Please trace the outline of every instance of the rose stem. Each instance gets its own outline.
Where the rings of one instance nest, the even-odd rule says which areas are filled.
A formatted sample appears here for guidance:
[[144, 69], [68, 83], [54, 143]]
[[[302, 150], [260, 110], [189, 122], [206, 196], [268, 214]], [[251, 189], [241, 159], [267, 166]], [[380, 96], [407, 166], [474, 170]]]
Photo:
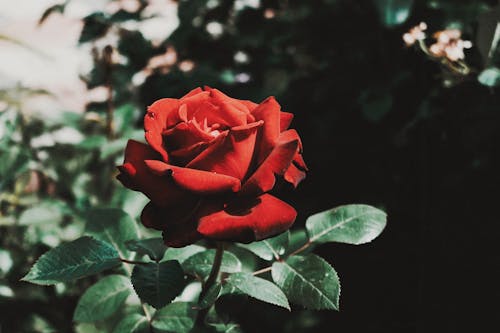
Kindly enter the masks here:
[[[220, 269], [222, 261], [224, 250], [224, 244], [221, 242], [217, 242], [216, 245], [217, 245], [216, 250], [214, 261], [209, 275], [207, 279], [203, 285], [199, 298], [201, 300], [216, 281], [219, 274]], [[207, 308], [200, 311], [197, 318], [197, 323], [202, 325], [205, 317], [208, 312], [208, 308]]]
[[216, 254], [215, 255], [213, 266], [212, 265], [211, 271], [204, 285], [200, 294], [200, 299], [202, 298], [214, 283], [215, 282], [217, 278], [219, 273], [223, 255], [224, 250], [223, 243], [221, 242], [217, 242]]

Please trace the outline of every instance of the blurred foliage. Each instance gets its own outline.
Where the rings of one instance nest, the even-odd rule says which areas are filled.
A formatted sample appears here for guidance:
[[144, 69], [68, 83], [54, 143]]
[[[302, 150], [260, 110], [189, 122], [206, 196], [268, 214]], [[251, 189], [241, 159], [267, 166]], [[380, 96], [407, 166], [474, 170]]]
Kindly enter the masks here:
[[[76, 239], [85, 229], [84, 214], [91, 207], [108, 206], [121, 207], [137, 220], [146, 199], [141, 195], [123, 188], [114, 181], [115, 165], [121, 162], [123, 149], [128, 138], [142, 139], [141, 120], [146, 106], [162, 97], [179, 97], [196, 86], [214, 86], [234, 97], [259, 101], [274, 94], [286, 110], [296, 114], [295, 123], [304, 139], [306, 159], [315, 173], [300, 191], [301, 199], [293, 199], [301, 215], [332, 205], [332, 200], [344, 202], [364, 199], [389, 207], [389, 213], [412, 221], [407, 212], [414, 208], [412, 200], [399, 198], [415, 182], [413, 156], [428, 153], [438, 165], [434, 179], [438, 187], [450, 190], [462, 185], [479, 192], [475, 184], [498, 179], [495, 167], [500, 118], [498, 87], [500, 83], [499, 10], [498, 1], [412, 0], [377, 0], [367, 1], [329, 0], [302, 1], [280, 0], [178, 0], [179, 27], [169, 36], [161, 41], [147, 39], [136, 24], [153, 19], [159, 10], [146, 0], [140, 0], [135, 8], [122, 7], [123, 1], [109, 1], [119, 7], [114, 13], [106, 8], [81, 18], [85, 24], [78, 42], [92, 46], [93, 68], [80, 76], [89, 89], [102, 88], [111, 93], [104, 99], [89, 103], [85, 115], [54, 110], [55, 117], [41, 118], [24, 113], [22, 101], [32, 95], [47, 93], [16, 87], [1, 91], [0, 125], [0, 327], [7, 332], [109, 332], [109, 322], [98, 328], [90, 324], [74, 324], [70, 321], [78, 299], [95, 280], [89, 279], [42, 288], [19, 281], [39, 255], [63, 241]], [[432, 31], [456, 26], [477, 46], [466, 53], [466, 59], [475, 71], [471, 76], [457, 80], [445, 73], [435, 64], [404, 48], [400, 35], [423, 20]], [[317, 332], [336, 319], [305, 311], [297, 316], [253, 306], [254, 318], [243, 318], [241, 311], [236, 314], [250, 333], [258, 321], [261, 331], [284, 332]], [[403, 317], [382, 331], [413, 331], [415, 322], [398, 312]], [[340, 175], [350, 172], [360, 178], [354, 184], [330, 175], [332, 164]], [[40, 20], [41, 25], [53, 13], [64, 13], [67, 2], [48, 9]], [[382, 194], [374, 190], [363, 192], [361, 183], [388, 190]], [[324, 196], [317, 191], [337, 188], [341, 193]], [[406, 238], [410, 229], [394, 229]], [[424, 158], [419, 165], [425, 168], [431, 163]], [[400, 243], [411, 248], [415, 243]]]

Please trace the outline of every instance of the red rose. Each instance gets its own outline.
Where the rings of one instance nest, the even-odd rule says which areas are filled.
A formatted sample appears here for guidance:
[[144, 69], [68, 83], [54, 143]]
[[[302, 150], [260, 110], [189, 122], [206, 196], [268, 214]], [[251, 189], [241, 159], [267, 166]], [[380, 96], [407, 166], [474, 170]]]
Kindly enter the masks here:
[[126, 148], [124, 164], [118, 167], [120, 171], [118, 178], [127, 188], [143, 192], [151, 201], [143, 210], [141, 219], [144, 226], [162, 230], [166, 245], [177, 247], [185, 246], [202, 238], [247, 242], [267, 238], [287, 230], [295, 222], [296, 210], [286, 203], [267, 193], [274, 187], [276, 175], [282, 176], [288, 182], [296, 186], [305, 176], [306, 167], [301, 155], [301, 141], [296, 131], [288, 128], [292, 119], [292, 114], [280, 111], [280, 106], [272, 96], [260, 104], [231, 98], [216, 89], [198, 87], [180, 99], [165, 98], [157, 101], [150, 106], [144, 119], [145, 137], [149, 145], [130, 140]]

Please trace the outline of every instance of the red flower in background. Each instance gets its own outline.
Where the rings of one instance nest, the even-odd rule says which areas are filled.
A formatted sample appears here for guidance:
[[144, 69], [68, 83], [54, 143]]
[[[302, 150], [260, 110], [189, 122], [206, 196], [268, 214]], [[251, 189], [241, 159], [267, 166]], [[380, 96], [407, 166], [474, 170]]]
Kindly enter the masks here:
[[126, 148], [124, 164], [118, 167], [120, 171], [118, 178], [127, 188], [143, 192], [151, 201], [143, 210], [141, 219], [144, 226], [162, 230], [166, 245], [177, 247], [185, 246], [202, 238], [247, 242], [267, 238], [287, 230], [294, 222], [296, 215], [294, 208], [268, 193], [275, 186], [275, 175], [281, 176], [295, 187], [305, 176], [306, 166], [301, 155], [302, 146], [297, 132], [289, 127], [293, 114], [280, 111], [280, 106], [272, 96], [259, 104], [231, 98], [216, 89], [198, 87], [180, 99], [165, 98], [157, 101], [150, 106], [144, 120], [145, 136], [149, 145], [130, 140]]

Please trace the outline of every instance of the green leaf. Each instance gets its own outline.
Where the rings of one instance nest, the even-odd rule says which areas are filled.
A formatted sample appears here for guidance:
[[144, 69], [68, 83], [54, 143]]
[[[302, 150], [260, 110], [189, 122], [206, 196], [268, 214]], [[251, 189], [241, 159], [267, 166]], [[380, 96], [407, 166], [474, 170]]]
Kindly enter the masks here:
[[112, 208], [96, 208], [89, 210], [86, 216], [86, 232], [98, 239], [112, 244], [123, 258], [128, 258], [130, 255], [125, 243], [126, 241], [138, 239], [138, 230], [135, 221], [126, 213], [120, 209]]
[[208, 326], [212, 327], [216, 332], [221, 333], [242, 333], [240, 326], [236, 323], [230, 321], [228, 322], [219, 317], [215, 309], [210, 309], [207, 314], [205, 322]]
[[310, 216], [306, 222], [306, 228], [311, 242], [325, 243], [326, 242], [337, 242], [357, 245], [370, 242], [382, 232], [386, 224], [386, 214], [382, 211], [369, 205], [345, 205]]
[[152, 325], [155, 329], [164, 330], [170, 332], [180, 333], [189, 332], [193, 328], [195, 321], [197, 312], [194, 308], [192, 303], [182, 302], [175, 302], [157, 311], [152, 320]]
[[102, 271], [116, 266], [121, 263], [118, 252], [109, 244], [96, 239], [85, 236], [71, 242], [62, 244], [42, 255], [28, 273], [22, 280], [43, 285], [48, 285], [60, 282], [65, 282], [101, 272]]
[[124, 187], [119, 187], [115, 189], [112, 200], [110, 204], [113, 207], [117, 207], [121, 208], [133, 218], [135, 219], [139, 218], [142, 212], [143, 207], [150, 201], [144, 194], [140, 192], [132, 191]]
[[405, 22], [409, 16], [411, 8], [413, 4], [413, 0], [374, 0], [375, 5], [379, 13], [380, 19], [385, 26], [389, 27], [393, 27], [401, 24]]
[[96, 326], [95, 324], [91, 323], [79, 323], [74, 326], [75, 333], [107, 333], [110, 331], [105, 331], [101, 326], [97, 327]]
[[125, 133], [127, 129], [132, 128], [131, 124], [135, 123], [134, 122], [134, 116], [137, 109], [131, 104], [126, 104], [117, 108], [114, 112], [113, 116], [114, 124], [116, 133]]
[[107, 138], [103, 135], [91, 135], [86, 137], [86, 138], [76, 145], [78, 147], [84, 149], [94, 149], [99, 148], [107, 142]]
[[109, 275], [102, 279], [85, 291], [78, 303], [74, 315], [74, 320], [78, 322], [92, 322], [104, 319], [115, 313], [124, 302], [131, 292], [130, 280], [126, 277], [122, 275]]
[[155, 238], [151, 238], [139, 240], [135, 240], [127, 241], [125, 244], [128, 249], [137, 253], [142, 256], [143, 255], [148, 255], [152, 260], [156, 261], [160, 261], [164, 256], [166, 249], [167, 249], [161, 237], [157, 237]]
[[482, 84], [489, 87], [494, 87], [500, 85], [500, 69], [495, 67], [491, 67], [482, 71], [478, 76], [478, 81]]
[[173, 260], [159, 263], [148, 263], [135, 266], [131, 276], [132, 283], [137, 294], [142, 301], [149, 304], [158, 309], [169, 303], [182, 292], [186, 284], [184, 277], [184, 273], [180, 265], [177, 261]]
[[[208, 276], [212, 268], [215, 256], [216, 250], [212, 249], [203, 252], [197, 253], [185, 260], [183, 264], [184, 271], [189, 274], [201, 277]], [[222, 261], [220, 269], [221, 272], [233, 273], [240, 272], [242, 267], [241, 263], [237, 257], [233, 254], [229, 252], [225, 251], [223, 255]]]
[[282, 289], [292, 303], [303, 305], [307, 308], [316, 310], [323, 309], [339, 309], [340, 282], [336, 272], [324, 259], [315, 255], [311, 254], [306, 256], [293, 256], [289, 258], [284, 262], [274, 262], [272, 268], [272, 278]]
[[141, 315], [136, 314], [129, 315], [119, 322], [117, 326], [113, 329], [113, 333], [150, 333], [149, 324], [147, 318]]
[[[295, 230], [290, 231], [290, 240], [288, 248], [286, 252], [286, 255], [290, 254], [307, 244], [309, 242], [309, 238], [305, 229], [299, 229]], [[313, 251], [312, 250], [315, 248], [315, 244], [309, 244], [305, 250], [301, 251], [303, 255], [308, 253]]]
[[241, 246], [252, 252], [261, 258], [268, 261], [275, 260], [279, 260], [280, 258], [285, 252], [288, 246], [289, 242], [290, 234], [288, 230], [278, 236], [260, 241], [247, 244], [242, 244]]
[[281, 289], [279, 288], [271, 282], [248, 273], [235, 273], [237, 274], [232, 274], [226, 279], [226, 283], [238, 290], [248, 295], [261, 301], [282, 307], [290, 310], [290, 307], [287, 298]]
[[126, 146], [128, 141], [128, 138], [119, 138], [117, 139], [112, 141], [108, 141], [103, 144], [100, 148], [101, 148], [100, 157], [102, 160], [106, 159], [111, 156], [115, 155], [119, 153], [122, 153]]
[[94, 40], [103, 36], [107, 32], [111, 25], [106, 15], [100, 12], [95, 12], [90, 15], [86, 16], [83, 20], [84, 21], [84, 25], [79, 39], [79, 43], [82, 43]]
[[207, 249], [203, 247], [198, 245], [191, 245], [181, 248], [168, 248], [164, 257], [163, 260], [176, 260], [180, 262], [181, 264], [187, 259], [195, 254], [202, 252], [206, 250]]
[[483, 59], [483, 65], [488, 66], [496, 63], [493, 61], [500, 41], [500, 6], [496, 6], [481, 12], [475, 19], [477, 26], [475, 46], [478, 50]]
[[222, 283], [218, 283], [211, 286], [203, 297], [199, 300], [198, 304], [198, 308], [203, 309], [207, 308], [213, 305], [214, 304], [221, 293], [222, 287]]
[[47, 224], [56, 224], [62, 221], [63, 215], [60, 209], [54, 205], [39, 205], [41, 206], [36, 206], [23, 211], [19, 218], [19, 224], [22, 225]]

